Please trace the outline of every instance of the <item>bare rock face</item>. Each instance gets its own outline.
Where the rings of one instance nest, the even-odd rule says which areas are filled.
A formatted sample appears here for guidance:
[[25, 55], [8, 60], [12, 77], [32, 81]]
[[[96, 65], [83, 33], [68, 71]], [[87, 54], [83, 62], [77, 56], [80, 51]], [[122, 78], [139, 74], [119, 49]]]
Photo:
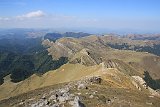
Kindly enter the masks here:
[[71, 101], [70, 104], [72, 107], [85, 107], [85, 105], [80, 101], [78, 96], [77, 95], [74, 99], [74, 101]]
[[87, 88], [85, 84], [79, 84], [77, 88], [80, 89], [86, 89]]
[[144, 79], [139, 76], [132, 76], [135, 80], [137, 82], [144, 87], [144, 88], [149, 90], [149, 91], [152, 95], [160, 97], [160, 95], [157, 91], [153, 89], [148, 86], [147, 85], [147, 84], [144, 80]]
[[103, 61], [102, 60], [99, 55], [92, 51], [88, 49], [84, 48], [78, 52], [76, 52], [70, 60], [69, 63], [76, 64], [77, 63], [87, 66], [91, 66], [99, 64]]
[[48, 101], [46, 100], [40, 99], [40, 100], [30, 105], [30, 107], [42, 107], [47, 105]]
[[100, 84], [102, 81], [103, 80], [99, 77], [98, 77], [94, 76], [96, 77], [91, 77], [89, 80], [90, 82], [96, 84]]
[[92, 99], [92, 98], [95, 96], [91, 95], [88, 97]]
[[118, 65], [115, 61], [111, 60], [109, 60], [105, 61], [105, 64], [104, 64], [106, 68], [114, 68], [118, 67]]
[[64, 93], [63, 95], [58, 97], [58, 101], [61, 103], [62, 103], [72, 98], [69, 96], [69, 93]]

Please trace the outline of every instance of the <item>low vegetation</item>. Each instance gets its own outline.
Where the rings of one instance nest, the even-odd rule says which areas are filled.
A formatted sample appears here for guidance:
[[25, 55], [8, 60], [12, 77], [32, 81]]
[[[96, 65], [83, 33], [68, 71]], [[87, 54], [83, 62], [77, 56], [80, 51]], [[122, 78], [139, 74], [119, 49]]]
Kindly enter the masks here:
[[41, 45], [41, 38], [38, 38], [34, 39], [25, 39], [17, 40], [15, 45], [14, 40], [6, 40], [8, 41], [0, 40], [4, 42], [0, 42], [0, 84], [3, 84], [4, 80], [3, 79], [5, 76], [10, 74], [11, 80], [13, 82], [19, 82], [29, 77], [35, 73], [39, 75], [41, 75], [50, 70], [56, 69], [62, 65], [66, 63], [67, 63], [68, 59], [64, 57], [62, 57], [57, 60], [53, 60], [52, 56], [48, 55], [46, 48]]
[[117, 43], [113, 44], [108, 43], [107, 45], [108, 45], [112, 48], [123, 50], [131, 50], [139, 52], [147, 52], [160, 56], [160, 45], [159, 44], [155, 44], [152, 46], [142, 46], [134, 45], [130, 45], [126, 43], [120, 44]]
[[145, 71], [144, 74], [144, 78], [142, 79], [144, 79], [148, 86], [155, 90], [160, 89], [160, 79], [155, 80], [150, 76], [149, 72]]

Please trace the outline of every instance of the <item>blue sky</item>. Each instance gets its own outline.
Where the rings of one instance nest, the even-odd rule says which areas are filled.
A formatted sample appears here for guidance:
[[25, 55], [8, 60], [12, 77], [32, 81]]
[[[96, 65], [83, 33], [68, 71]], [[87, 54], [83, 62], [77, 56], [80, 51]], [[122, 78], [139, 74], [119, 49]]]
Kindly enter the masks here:
[[90, 29], [102, 31], [108, 30], [115, 31], [131, 31], [154, 32], [160, 32], [160, 0], [0, 0], [0, 28], [53, 28], [80, 29], [85, 30]]

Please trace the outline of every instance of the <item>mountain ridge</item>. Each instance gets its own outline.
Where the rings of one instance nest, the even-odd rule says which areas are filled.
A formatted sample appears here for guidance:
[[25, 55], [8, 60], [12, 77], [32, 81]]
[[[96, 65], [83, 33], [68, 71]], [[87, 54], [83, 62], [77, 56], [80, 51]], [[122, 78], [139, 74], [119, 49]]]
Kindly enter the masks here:
[[[130, 50], [120, 50], [111, 48], [107, 45], [108, 41], [108, 37], [91, 35], [91, 36], [84, 37], [80, 38], [66, 37], [61, 38], [54, 41], [47, 39], [42, 42], [42, 44], [46, 49], [48, 55], [51, 55], [52, 59], [55, 63], [59, 64], [61, 63], [56, 61], [64, 57], [68, 59], [66, 63], [61, 65], [57, 69], [48, 71], [41, 75], [34, 74], [22, 81], [17, 83], [12, 83], [9, 77], [5, 77], [5, 81], [0, 87], [0, 100], [1, 98], [0, 104], [5, 105], [5, 101], [13, 105], [18, 106], [17, 104], [29, 106], [34, 105], [39, 105], [39, 103], [43, 103], [43, 105], [48, 105], [42, 101], [47, 101], [42, 98], [43, 96], [38, 94], [41, 98], [38, 98], [34, 97], [37, 103], [31, 102], [29, 100], [30, 95], [24, 101], [16, 100], [17, 97], [19, 99], [28, 93], [34, 94], [35, 90], [39, 93], [40, 90], [44, 90], [48, 87], [48, 89], [53, 91], [57, 89], [56, 86], [60, 85], [60, 90], [64, 88], [59, 84], [73, 84], [74, 87], [70, 87], [69, 90], [73, 90], [70, 93], [74, 94], [73, 98], [69, 95], [66, 93], [68, 97], [70, 96], [71, 98], [67, 100], [64, 100], [64, 102], [72, 102], [76, 96], [82, 97], [85, 96], [84, 99], [89, 102], [79, 99], [79, 101], [86, 105], [93, 106], [91, 100], [86, 93], [92, 90], [92, 87], [95, 92], [97, 86], [99, 94], [93, 95], [90, 97], [97, 96], [98, 100], [93, 100], [102, 102], [100, 104], [104, 106], [111, 106], [108, 103], [114, 104], [112, 106], [119, 104], [118, 101], [122, 101], [121, 95], [127, 93], [128, 93], [126, 97], [129, 98], [128, 94], [135, 93], [131, 96], [137, 97], [137, 94], [142, 94], [141, 99], [150, 99], [149, 95], [155, 100], [151, 105], [156, 106], [158, 105], [159, 97], [158, 89], [156, 85], [159, 85], [158, 79], [160, 79], [159, 69], [160, 57], [156, 55], [144, 52], [138, 52]], [[59, 104], [59, 106], [65, 105], [69, 107], [68, 103], [62, 103], [61, 100], [53, 99], [57, 102], [50, 102], [50, 106], [55, 104]], [[119, 100], [115, 100], [111, 103], [111, 99], [115, 92], [109, 89], [114, 89], [121, 94], [117, 94]], [[108, 101], [107, 98], [106, 94], [102, 96], [103, 92], [108, 90], [112, 93]], [[145, 106], [150, 106], [150, 104], [150, 103], [140, 100], [140, 105]], [[46, 100], [49, 101], [48, 97], [51, 95], [46, 92]], [[148, 79], [151, 83], [155, 83], [155, 86], [150, 86], [150, 83], [148, 83]], [[136, 102], [130, 101], [132, 106], [135, 106]], [[147, 70], [149, 76], [144, 75]], [[10, 99], [15, 101], [18, 103], [13, 103]], [[130, 103], [125, 102], [126, 107]], [[80, 93], [83, 95], [78, 94], [80, 95], [74, 93]], [[62, 98], [66, 99], [63, 95]], [[30, 105], [27, 104], [28, 101]], [[71, 107], [72, 104], [69, 103]], [[120, 103], [121, 106], [123, 103]], [[53, 89], [49, 87], [53, 87]], [[127, 92], [124, 91], [127, 90]]]

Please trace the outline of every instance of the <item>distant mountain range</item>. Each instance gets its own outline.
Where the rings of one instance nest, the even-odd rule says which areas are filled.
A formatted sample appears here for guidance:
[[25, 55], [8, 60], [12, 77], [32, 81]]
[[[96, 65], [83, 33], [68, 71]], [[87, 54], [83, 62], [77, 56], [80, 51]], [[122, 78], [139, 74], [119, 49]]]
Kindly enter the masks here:
[[48, 39], [53, 41], [60, 38], [65, 37], [73, 37], [78, 38], [88, 36], [92, 34], [80, 32], [77, 33], [73, 32], [66, 32], [64, 33], [59, 34], [61, 33], [47, 33], [44, 37], [44, 39]]

